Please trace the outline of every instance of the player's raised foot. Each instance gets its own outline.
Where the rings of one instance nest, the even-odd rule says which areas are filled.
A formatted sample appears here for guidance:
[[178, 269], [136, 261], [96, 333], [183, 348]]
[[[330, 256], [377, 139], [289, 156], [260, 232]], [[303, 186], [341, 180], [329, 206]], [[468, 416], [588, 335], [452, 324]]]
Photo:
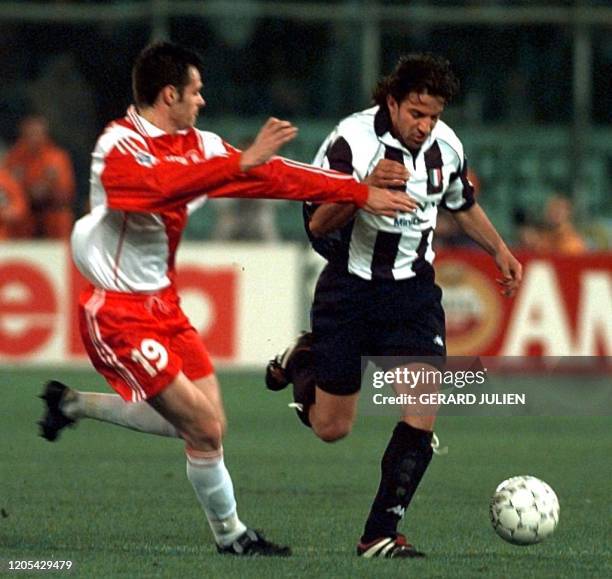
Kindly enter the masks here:
[[68, 426], [72, 425], [75, 421], [64, 414], [61, 408], [62, 402], [71, 397], [77, 395], [74, 391], [60, 382], [56, 381], [49, 381], [45, 386], [40, 398], [44, 400], [46, 408], [43, 417], [38, 423], [40, 427], [40, 436], [49, 441], [55, 441], [58, 437], [61, 430]]
[[278, 557], [287, 557], [291, 555], [291, 547], [278, 545], [267, 540], [259, 530], [248, 529], [230, 545], [224, 546], [217, 545], [217, 551], [221, 554], [240, 556], [255, 556]]
[[405, 536], [397, 533], [396, 537], [386, 537], [377, 539], [368, 543], [364, 543], [360, 542], [357, 547], [357, 555], [366, 558], [416, 558], [425, 557], [425, 554], [417, 550], [407, 541]]
[[266, 368], [265, 380], [267, 388], [272, 391], [279, 391], [285, 388], [293, 381], [292, 372], [296, 365], [306, 359], [306, 356], [311, 354], [312, 340], [312, 333], [308, 332], [301, 332], [291, 345], [269, 362]]

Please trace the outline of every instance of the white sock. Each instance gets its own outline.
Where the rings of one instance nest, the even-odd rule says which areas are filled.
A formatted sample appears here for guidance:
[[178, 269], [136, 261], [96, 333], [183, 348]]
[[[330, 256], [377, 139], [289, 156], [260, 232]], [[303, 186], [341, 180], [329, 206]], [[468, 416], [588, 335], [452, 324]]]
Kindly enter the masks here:
[[216, 453], [204, 453], [187, 450], [187, 476], [205, 513], [217, 544], [224, 546], [229, 545], [246, 531], [246, 526], [238, 519], [232, 481], [229, 473], [224, 463], [222, 449]]
[[175, 428], [146, 402], [127, 403], [119, 395], [87, 392], [82, 392], [71, 390], [66, 394], [61, 406], [62, 412], [71, 419], [90, 418], [111, 423], [137, 431], [168, 437], [181, 438]]

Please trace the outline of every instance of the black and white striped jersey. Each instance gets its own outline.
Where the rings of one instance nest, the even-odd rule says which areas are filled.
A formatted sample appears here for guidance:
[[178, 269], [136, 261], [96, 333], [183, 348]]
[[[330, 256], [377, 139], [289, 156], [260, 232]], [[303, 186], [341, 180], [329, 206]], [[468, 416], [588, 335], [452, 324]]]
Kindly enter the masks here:
[[[390, 121], [387, 110], [376, 106], [343, 119], [321, 145], [313, 164], [347, 173], [362, 181], [370, 174], [381, 159], [385, 158], [404, 163], [411, 175], [404, 189], [420, 204], [416, 212], [399, 214], [395, 218], [373, 215], [359, 209], [353, 220], [341, 229], [319, 239], [310, 236], [314, 249], [330, 261], [346, 263], [348, 271], [364, 279], [406, 279], [418, 275], [431, 274], [435, 254], [432, 248], [433, 231], [436, 225], [438, 205], [453, 211], [468, 210], [474, 203], [473, 188], [467, 177], [467, 167], [462, 144], [452, 129], [442, 121], [438, 121], [430, 135], [418, 152], [412, 152], [403, 146], [390, 132]], [[304, 208], [305, 222], [317, 206], [307, 203]]]

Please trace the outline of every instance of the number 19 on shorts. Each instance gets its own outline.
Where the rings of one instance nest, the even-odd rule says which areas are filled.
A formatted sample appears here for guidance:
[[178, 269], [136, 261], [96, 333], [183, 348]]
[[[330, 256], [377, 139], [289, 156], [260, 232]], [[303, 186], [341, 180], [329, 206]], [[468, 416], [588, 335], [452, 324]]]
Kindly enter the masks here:
[[145, 371], [152, 377], [156, 376], [159, 372], [166, 368], [168, 361], [168, 353], [164, 346], [155, 340], [151, 339], [143, 339], [139, 349], [135, 348], [131, 351], [131, 359], [142, 366]]

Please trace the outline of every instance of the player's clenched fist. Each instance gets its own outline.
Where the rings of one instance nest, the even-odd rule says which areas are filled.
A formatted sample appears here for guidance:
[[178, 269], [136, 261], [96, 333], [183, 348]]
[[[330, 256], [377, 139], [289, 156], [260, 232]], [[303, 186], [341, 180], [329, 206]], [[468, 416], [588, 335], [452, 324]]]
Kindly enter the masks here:
[[410, 174], [406, 167], [401, 163], [388, 159], [381, 159], [377, 164], [372, 172], [366, 178], [364, 182], [370, 185], [383, 188], [396, 187], [405, 187], [406, 183], [409, 178]]
[[271, 116], [262, 127], [258, 133], [252, 145], [243, 152], [241, 157], [240, 168], [243, 171], [247, 171], [268, 161], [285, 144], [293, 139], [297, 135], [298, 129], [288, 121], [281, 120]]

